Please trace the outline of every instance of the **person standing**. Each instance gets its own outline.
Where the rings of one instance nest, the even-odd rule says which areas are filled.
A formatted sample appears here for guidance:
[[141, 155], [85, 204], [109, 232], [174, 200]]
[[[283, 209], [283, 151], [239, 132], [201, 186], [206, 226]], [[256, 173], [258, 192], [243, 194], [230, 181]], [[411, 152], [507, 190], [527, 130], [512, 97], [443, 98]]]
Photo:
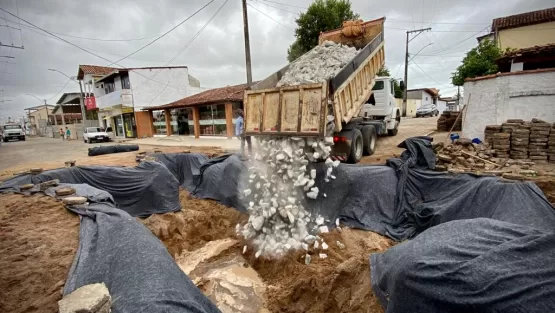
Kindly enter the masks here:
[[62, 140], [65, 140], [65, 134], [62, 128], [59, 129], [59, 134]]
[[235, 131], [236, 136], [241, 140], [241, 153], [245, 155], [245, 141], [247, 142], [249, 155], [252, 154], [252, 146], [251, 137], [249, 136], [245, 136], [244, 131], [244, 114], [243, 112], [240, 108], [237, 112], [238, 116], [236, 120]]
[[66, 133], [65, 131], [66, 136], [66, 140], [69, 140], [67, 141], [71, 140], [71, 132], [67, 126], [66, 127]]

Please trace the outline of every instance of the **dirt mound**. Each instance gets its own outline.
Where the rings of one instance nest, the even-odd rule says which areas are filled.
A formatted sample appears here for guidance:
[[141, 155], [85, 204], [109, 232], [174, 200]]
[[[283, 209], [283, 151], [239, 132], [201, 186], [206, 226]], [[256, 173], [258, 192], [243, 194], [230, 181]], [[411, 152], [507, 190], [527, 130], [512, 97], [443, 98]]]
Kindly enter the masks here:
[[[337, 230], [321, 236], [329, 246], [327, 250], [310, 248], [311, 262], [306, 266], [303, 250], [279, 259], [254, 258], [254, 249], [248, 246], [246, 254], [242, 255], [243, 242], [235, 233], [235, 224], [246, 222], [247, 216], [231, 208], [226, 207], [212, 200], [195, 199], [185, 191], [181, 191], [182, 211], [152, 216], [142, 221], [163, 242], [179, 264], [209, 297], [223, 309], [230, 306], [236, 308], [241, 306], [243, 312], [257, 312], [261, 306], [272, 312], [383, 312], [382, 307], [372, 292], [370, 283], [369, 254], [386, 250], [393, 245], [393, 241], [375, 233], [345, 228], [341, 232]], [[244, 261], [245, 268], [253, 268], [264, 283], [264, 287], [251, 288], [249, 292], [237, 290], [246, 286], [240, 285], [253, 279], [249, 277], [238, 278], [243, 283], [236, 286], [221, 277], [215, 278], [214, 273], [227, 272], [223, 270], [240, 266]], [[247, 295], [240, 304], [233, 303], [226, 294], [231, 295]], [[258, 288], [266, 289], [263, 304], [254, 292]], [[319, 258], [319, 253], [325, 253], [328, 257], [324, 259]], [[217, 299], [229, 299], [222, 302]]]
[[204, 246], [208, 242], [225, 238], [235, 238], [235, 226], [247, 220], [248, 216], [234, 209], [225, 206], [215, 201], [198, 199], [193, 197], [185, 190], [180, 190], [180, 201], [182, 206], [182, 210], [174, 213], [160, 214], [153, 215], [141, 221], [145, 226], [164, 243], [171, 255], [175, 258], [179, 256], [183, 250], [192, 251]]
[[[342, 233], [336, 230], [330, 233], [321, 236], [329, 246], [328, 250], [310, 248], [311, 260], [310, 264], [306, 265], [303, 252], [298, 252], [280, 260], [264, 259], [257, 259], [251, 254], [248, 260], [253, 267], [268, 285], [267, 300], [268, 309], [273, 312], [383, 312], [382, 308], [371, 289], [369, 263], [368, 258], [370, 253], [384, 251], [394, 244], [391, 240], [371, 232], [349, 229], [343, 229]], [[323, 259], [319, 257], [320, 252], [326, 254], [327, 258]], [[337, 241], [345, 246], [340, 246]]]
[[57, 301], [62, 298], [62, 290], [71, 264], [78, 246], [79, 217], [65, 209], [62, 203], [46, 196], [0, 195], [0, 275], [0, 289], [2, 293], [0, 300], [0, 312], [58, 312]]

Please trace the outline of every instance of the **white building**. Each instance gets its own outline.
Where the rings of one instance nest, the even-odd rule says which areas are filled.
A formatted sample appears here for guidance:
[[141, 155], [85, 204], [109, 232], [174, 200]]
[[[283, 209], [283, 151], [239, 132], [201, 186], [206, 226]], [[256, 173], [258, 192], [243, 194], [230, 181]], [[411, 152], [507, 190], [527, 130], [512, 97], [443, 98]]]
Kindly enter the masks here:
[[537, 118], [551, 123], [555, 122], [555, 68], [547, 68], [547, 69], [513, 72], [499, 73], [482, 77], [478, 77], [466, 80], [464, 85], [465, 103], [466, 107], [463, 119], [463, 136], [469, 138], [476, 138], [484, 139], [484, 130], [486, 125], [500, 125], [508, 119], [518, 119], [529, 120]]
[[133, 138], [137, 137], [137, 126], [134, 112], [146, 107], [160, 105], [172, 102], [197, 93], [201, 91], [200, 82], [189, 74], [187, 66], [161, 67], [127, 68], [115, 68], [86, 65], [80, 65], [78, 77], [84, 84], [84, 92], [89, 99], [87, 109], [97, 109], [100, 125], [111, 129], [117, 137]]

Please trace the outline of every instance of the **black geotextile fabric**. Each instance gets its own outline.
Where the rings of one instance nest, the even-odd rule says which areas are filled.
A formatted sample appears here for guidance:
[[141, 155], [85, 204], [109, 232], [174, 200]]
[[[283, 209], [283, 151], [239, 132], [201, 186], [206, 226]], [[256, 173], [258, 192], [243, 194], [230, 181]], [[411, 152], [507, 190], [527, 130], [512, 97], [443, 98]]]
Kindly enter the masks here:
[[485, 217], [549, 231], [555, 229], [555, 210], [545, 197], [540, 189], [533, 182], [512, 182], [493, 177], [476, 176], [468, 174], [462, 175], [454, 175], [427, 170], [435, 167], [435, 157], [431, 149], [431, 143], [429, 139], [423, 138], [409, 138], [402, 144], [407, 149], [399, 159], [391, 159], [386, 162], [396, 172], [398, 179], [393, 217], [386, 226], [386, 235], [395, 240], [400, 241], [413, 237], [428, 228], [445, 222], [454, 220]]
[[94, 156], [108, 154], [124, 152], [138, 151], [140, 146], [136, 145], [114, 145], [112, 146], [102, 146], [90, 148], [88, 150], [88, 156]]
[[372, 288], [388, 313], [402, 313], [406, 312], [423, 313], [460, 313], [475, 312], [490, 313], [555, 312], [555, 239], [555, 234], [532, 227], [485, 218], [476, 218], [448, 222], [432, 227], [411, 240], [399, 244], [380, 254], [371, 254], [370, 261]]
[[[77, 185], [67, 185], [76, 188], [77, 195], [86, 197], [92, 202], [86, 206], [73, 206], [68, 208], [80, 216], [79, 246], [64, 286], [64, 296], [85, 285], [96, 283], [105, 283], [112, 298], [111, 312], [116, 313], [138, 312], [153, 313], [178, 312], [205, 313], [220, 312], [216, 306], [197, 288], [175, 262], [161, 241], [157, 238], [143, 225], [127, 213], [114, 207], [109, 194], [89, 186]], [[46, 193], [53, 195], [53, 189], [49, 189]]]
[[238, 154], [229, 154], [210, 159], [203, 163], [199, 169], [199, 175], [195, 180], [194, 187], [191, 192], [194, 196], [205, 199], [213, 199], [227, 206], [232, 207], [242, 212], [246, 212], [246, 206], [241, 196], [245, 186], [246, 176], [248, 172], [246, 164]]
[[118, 207], [133, 216], [146, 216], [156, 213], [166, 213], [181, 210], [179, 199], [179, 182], [165, 166], [156, 162], [143, 162], [134, 168], [122, 167], [92, 166], [83, 166], [57, 169], [45, 171], [37, 175], [30, 174], [18, 176], [4, 182], [0, 187], [0, 191], [12, 191], [19, 192], [19, 186], [30, 183], [36, 184], [59, 178], [60, 183], [79, 184], [86, 184], [111, 194]]
[[179, 181], [180, 186], [190, 191], [194, 191], [195, 181], [195, 177], [198, 177], [200, 173], [200, 166], [210, 159], [204, 154], [196, 153], [156, 153], [151, 155], [159, 162], [165, 165], [170, 171]]

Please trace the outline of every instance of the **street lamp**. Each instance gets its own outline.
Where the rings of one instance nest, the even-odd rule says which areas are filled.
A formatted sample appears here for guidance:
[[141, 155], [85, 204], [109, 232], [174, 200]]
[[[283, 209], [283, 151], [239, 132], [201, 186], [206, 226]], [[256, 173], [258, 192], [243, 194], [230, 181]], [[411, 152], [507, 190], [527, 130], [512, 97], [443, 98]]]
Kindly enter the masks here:
[[49, 68], [48, 70], [50, 71], [57, 72], [63, 75], [73, 81], [79, 84], [80, 90], [80, 105], [82, 113], [83, 126], [86, 127], [85, 122], [87, 119], [86, 114], [86, 110], [84, 106], [84, 96], [82, 86], [80, 81], [78, 81], [76, 76], [71, 76], [71, 77], [64, 73], [56, 69]]

